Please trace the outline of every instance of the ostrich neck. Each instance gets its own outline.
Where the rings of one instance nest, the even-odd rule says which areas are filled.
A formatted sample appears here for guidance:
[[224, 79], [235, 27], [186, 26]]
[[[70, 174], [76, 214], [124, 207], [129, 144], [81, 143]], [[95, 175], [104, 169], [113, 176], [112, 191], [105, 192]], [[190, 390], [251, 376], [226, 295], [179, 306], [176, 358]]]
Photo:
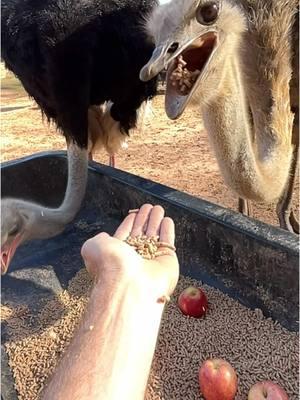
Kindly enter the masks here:
[[87, 174], [88, 158], [86, 149], [81, 149], [72, 143], [68, 147], [68, 177], [67, 186], [63, 202], [58, 208], [49, 208], [41, 205], [25, 202], [23, 202], [23, 208], [32, 210], [35, 216], [34, 223], [31, 227], [27, 240], [36, 238], [43, 239], [54, 236], [62, 232], [65, 227], [65, 225], [72, 221], [79, 210], [81, 206], [85, 193], [87, 181]]
[[[263, 112], [264, 105], [266, 96], [261, 92], [261, 98], [253, 96], [248, 96], [247, 89], [237, 59], [232, 56], [227, 58], [217, 92], [208, 105], [203, 105], [202, 112], [205, 126], [207, 130], [225, 181], [241, 197], [256, 201], [271, 202], [277, 200], [281, 195], [288, 177], [292, 153], [291, 141], [292, 121], [292, 116], [285, 98], [274, 97], [272, 110], [268, 113]], [[249, 120], [248, 105], [250, 105], [254, 121], [253, 127]], [[286, 84], [288, 90], [288, 82]]]

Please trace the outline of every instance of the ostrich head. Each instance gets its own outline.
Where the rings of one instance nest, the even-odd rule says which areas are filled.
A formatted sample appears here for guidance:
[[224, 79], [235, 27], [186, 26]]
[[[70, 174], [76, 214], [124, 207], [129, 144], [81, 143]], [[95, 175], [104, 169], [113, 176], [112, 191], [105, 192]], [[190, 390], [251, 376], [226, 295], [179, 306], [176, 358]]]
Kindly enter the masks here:
[[72, 141], [68, 145], [68, 177], [64, 200], [58, 208], [50, 208], [46, 206], [17, 198], [6, 198], [1, 200], [1, 273], [5, 274], [14, 255], [19, 245], [25, 242], [35, 239], [45, 239], [50, 238], [62, 232], [67, 224], [73, 220], [80, 208], [85, 194], [88, 172], [88, 153], [86, 148], [82, 148]]
[[9, 199], [3, 199], [1, 202], [1, 268], [1, 274], [5, 274], [14, 255], [18, 246], [26, 240], [29, 240], [29, 232], [31, 232], [32, 221], [34, 220], [34, 213], [24, 210], [19, 206], [19, 202], [17, 203]]
[[156, 46], [151, 59], [143, 68], [140, 73], [141, 80], [146, 81], [152, 78], [167, 67], [167, 81], [165, 102], [166, 112], [169, 118], [175, 119], [180, 116], [189, 102], [193, 101], [198, 103], [202, 101], [209, 102], [210, 98], [218, 88], [218, 82], [226, 61], [226, 55], [231, 53], [238, 48], [241, 36], [246, 27], [245, 19], [240, 8], [232, 0], [173, 0], [172, 2], [156, 9], [147, 22], [147, 29], [154, 39]]
[[35, 239], [44, 239], [52, 237], [64, 230], [65, 223], [59, 209], [51, 209], [32, 202], [26, 201], [19, 199], [6, 198], [1, 200], [1, 273], [2, 275], [6, 273], [9, 267], [11, 261], [18, 247], [25, 242]]

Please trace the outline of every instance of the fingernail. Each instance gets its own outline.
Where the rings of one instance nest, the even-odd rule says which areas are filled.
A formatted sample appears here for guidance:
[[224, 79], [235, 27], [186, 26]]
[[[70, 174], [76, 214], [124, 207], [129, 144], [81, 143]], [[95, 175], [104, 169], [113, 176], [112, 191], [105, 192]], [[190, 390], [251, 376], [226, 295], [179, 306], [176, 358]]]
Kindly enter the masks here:
[[138, 213], [139, 211], [139, 209], [131, 209], [133, 210], [129, 210], [128, 213], [129, 214]]

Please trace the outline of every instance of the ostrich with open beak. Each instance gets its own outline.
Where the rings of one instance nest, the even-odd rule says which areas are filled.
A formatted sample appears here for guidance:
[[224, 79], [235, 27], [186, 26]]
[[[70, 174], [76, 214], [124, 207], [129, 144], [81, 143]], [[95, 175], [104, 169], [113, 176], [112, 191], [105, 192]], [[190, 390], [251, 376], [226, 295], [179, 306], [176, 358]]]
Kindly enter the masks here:
[[167, 67], [167, 80], [165, 102], [166, 113], [172, 120], [180, 117], [188, 104], [192, 103], [200, 108], [210, 141], [226, 184], [243, 199], [242, 204], [246, 205], [249, 200], [267, 203], [278, 202], [277, 210], [281, 227], [299, 233], [299, 225], [291, 209], [291, 201], [297, 166], [298, 142], [298, 104], [292, 104], [290, 90], [299, 73], [294, 66], [295, 57], [293, 42], [296, 41], [295, 26], [298, 13], [297, 0], [242, 0], [238, 2], [230, 0], [175, 0], [153, 11], [147, 23], [147, 30], [154, 38], [156, 47], [150, 60], [141, 71], [140, 78], [144, 81], [151, 79]]

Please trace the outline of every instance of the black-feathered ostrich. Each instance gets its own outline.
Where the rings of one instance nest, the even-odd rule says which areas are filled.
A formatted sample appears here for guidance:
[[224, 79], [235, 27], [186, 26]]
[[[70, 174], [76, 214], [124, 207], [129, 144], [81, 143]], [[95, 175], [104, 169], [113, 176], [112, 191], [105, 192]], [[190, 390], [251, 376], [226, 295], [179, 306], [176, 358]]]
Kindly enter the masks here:
[[[121, 145], [126, 135], [136, 125], [137, 111], [143, 102], [156, 94], [156, 78], [144, 84], [139, 78], [139, 71], [151, 56], [154, 46], [145, 33], [144, 24], [145, 17], [156, 5], [156, 0], [2, 0], [1, 6], [2, 56], [6, 66], [17, 76], [30, 96], [34, 98], [45, 116], [55, 122], [66, 138], [68, 150], [68, 181], [64, 201], [58, 209], [52, 209], [20, 199], [3, 199], [1, 207], [2, 216], [1, 231], [1, 272], [5, 273], [18, 246], [25, 241], [37, 238], [48, 238], [61, 232], [68, 222], [72, 221], [79, 209], [85, 192], [87, 178], [88, 146], [93, 149], [99, 141], [111, 153]], [[106, 109], [94, 107], [110, 102]]]
[[148, 23], [149, 34], [154, 37], [156, 48], [151, 59], [141, 72], [141, 77], [145, 82], [168, 67], [165, 105], [168, 116], [172, 119], [178, 118], [183, 112], [188, 103], [192, 102], [201, 109], [203, 120], [225, 181], [243, 200], [242, 204], [246, 205], [248, 200], [263, 202], [278, 202], [277, 211], [281, 227], [299, 233], [299, 225], [291, 209], [291, 201], [298, 160], [299, 134], [299, 69], [298, 57], [299, 36], [298, 31], [299, 17], [298, 0], [174, 0], [168, 4], [155, 9]]

